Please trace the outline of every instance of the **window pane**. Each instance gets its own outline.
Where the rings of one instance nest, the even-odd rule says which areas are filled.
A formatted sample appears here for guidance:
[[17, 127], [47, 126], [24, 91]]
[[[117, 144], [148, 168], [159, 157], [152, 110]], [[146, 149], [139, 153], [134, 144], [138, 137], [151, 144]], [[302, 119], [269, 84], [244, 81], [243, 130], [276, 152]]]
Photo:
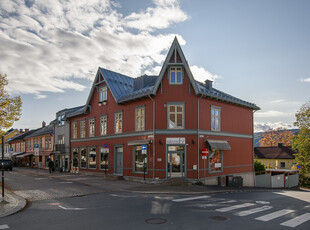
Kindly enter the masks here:
[[100, 154], [100, 169], [107, 170], [108, 168], [108, 162], [109, 158], [108, 153], [109, 155], [109, 149], [101, 147]]
[[181, 72], [177, 72], [177, 83], [182, 83]]
[[221, 151], [220, 150], [216, 150], [212, 152], [209, 157], [209, 165], [210, 171], [221, 171], [222, 169], [221, 155]]
[[169, 106], [169, 111], [171, 112], [175, 112], [175, 106]]
[[179, 128], [183, 127], [182, 122], [183, 124], [182, 115], [183, 114], [177, 114], [177, 127]]
[[183, 111], [183, 107], [181, 106], [177, 106], [177, 112], [182, 112]]
[[175, 128], [175, 114], [170, 114], [169, 119], [169, 128]]
[[[135, 167], [135, 172], [145, 172], [143, 171], [147, 169], [147, 155], [144, 151], [144, 155], [142, 152], [142, 146], [136, 146], [134, 147]], [[146, 152], [147, 153], [147, 150]]]
[[170, 80], [171, 78], [171, 83], [175, 83], [175, 72], [171, 72], [171, 77]]
[[96, 169], [96, 148], [93, 147], [88, 150], [90, 150], [89, 153], [89, 168], [92, 169]]
[[77, 149], [73, 149], [73, 163], [72, 161], [73, 167], [78, 167], [78, 153]]
[[80, 153], [81, 157], [80, 155], [81, 160], [80, 158], [81, 166], [79, 167], [83, 168], [86, 168], [86, 156], [87, 158], [86, 153], [86, 149], [84, 148], [82, 148]]

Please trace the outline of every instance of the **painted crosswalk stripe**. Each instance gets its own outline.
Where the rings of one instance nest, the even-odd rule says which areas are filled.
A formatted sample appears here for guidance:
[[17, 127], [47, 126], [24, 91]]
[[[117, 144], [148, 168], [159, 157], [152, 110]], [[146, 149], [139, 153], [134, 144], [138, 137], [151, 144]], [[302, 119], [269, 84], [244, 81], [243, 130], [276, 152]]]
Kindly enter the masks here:
[[278, 211], [262, 216], [254, 219], [257, 219], [255, 220], [267, 221], [272, 220], [279, 217], [283, 216], [290, 213], [294, 212], [294, 210], [284, 209], [279, 211]]
[[245, 216], [260, 212], [271, 209], [273, 207], [271, 206], [263, 206], [261, 207], [260, 207], [244, 211], [242, 211], [235, 214], [238, 216]]
[[309, 220], [310, 220], [310, 213], [305, 213], [305, 214], [298, 216], [288, 221], [281, 223], [281, 225], [289, 227], [295, 227]]
[[195, 197], [184, 198], [171, 200], [174, 202], [181, 202], [193, 200], [203, 199], [210, 198], [210, 196], [197, 196]]
[[238, 201], [234, 200], [229, 200], [227, 201], [220, 202], [218, 203], [225, 204], [234, 203]]
[[0, 225], [0, 230], [7, 229], [9, 229], [9, 227], [6, 223], [5, 225]]
[[216, 210], [216, 211], [221, 212], [226, 212], [238, 209], [252, 206], [257, 205], [253, 203], [245, 203], [243, 204], [235, 205], [223, 208], [217, 209]]

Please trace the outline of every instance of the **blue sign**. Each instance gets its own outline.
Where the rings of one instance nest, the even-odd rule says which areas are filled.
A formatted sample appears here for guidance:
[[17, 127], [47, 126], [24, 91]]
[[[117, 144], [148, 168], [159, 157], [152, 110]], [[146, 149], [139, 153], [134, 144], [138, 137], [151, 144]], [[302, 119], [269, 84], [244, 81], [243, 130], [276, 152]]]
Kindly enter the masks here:
[[147, 145], [142, 145], [142, 150], [147, 150]]
[[108, 143], [104, 143], [103, 147], [106, 148], [110, 147], [109, 146], [109, 144]]
[[301, 167], [298, 163], [297, 168], [298, 169], [302, 168]]
[[39, 144], [34, 144], [34, 148], [39, 148]]
[[13, 151], [13, 148], [10, 148], [9, 151]]

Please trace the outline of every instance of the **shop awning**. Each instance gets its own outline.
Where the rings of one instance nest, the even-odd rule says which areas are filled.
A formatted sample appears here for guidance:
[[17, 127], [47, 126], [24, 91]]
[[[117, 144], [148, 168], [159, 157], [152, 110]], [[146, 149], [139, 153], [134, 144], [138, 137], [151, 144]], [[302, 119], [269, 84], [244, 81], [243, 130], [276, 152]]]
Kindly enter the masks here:
[[23, 153], [25, 154], [17, 155], [16, 158], [21, 158], [31, 155], [35, 155], [32, 153]]
[[17, 157], [17, 156], [25, 153], [26, 152], [14, 152], [12, 155], [12, 156]]
[[205, 142], [208, 142], [209, 146], [210, 144], [211, 149], [222, 150], [231, 150], [231, 146], [229, 144], [227, 140], [220, 140], [206, 139]]
[[128, 146], [143, 145], [149, 144], [153, 141], [149, 139], [146, 140], [142, 140], [128, 141]]

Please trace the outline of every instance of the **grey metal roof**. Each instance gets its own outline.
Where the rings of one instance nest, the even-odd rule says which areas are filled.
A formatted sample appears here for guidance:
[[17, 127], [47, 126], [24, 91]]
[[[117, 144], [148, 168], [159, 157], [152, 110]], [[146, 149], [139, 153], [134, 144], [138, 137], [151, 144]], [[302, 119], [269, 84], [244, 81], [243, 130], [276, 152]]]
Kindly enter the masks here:
[[199, 93], [206, 97], [209, 97], [218, 100], [230, 103], [235, 104], [246, 107], [256, 110], [259, 110], [260, 108], [254, 104], [237, 98], [221, 91], [214, 88], [208, 89], [203, 83], [196, 81], [195, 81], [198, 88]]
[[35, 130], [31, 130], [23, 134], [17, 136], [10, 139], [9, 142], [17, 141], [19, 140], [23, 140], [28, 136], [32, 134], [37, 131], [39, 130], [37, 129], [33, 129]]
[[48, 134], [52, 134], [53, 132], [53, 125], [50, 125], [40, 128], [35, 132], [30, 135], [29, 134], [26, 138], [25, 136], [25, 139], [34, 137]]
[[76, 108], [75, 110], [71, 110], [67, 112], [66, 113], [65, 117], [68, 118], [84, 114], [85, 104], [84, 106], [74, 107]]

